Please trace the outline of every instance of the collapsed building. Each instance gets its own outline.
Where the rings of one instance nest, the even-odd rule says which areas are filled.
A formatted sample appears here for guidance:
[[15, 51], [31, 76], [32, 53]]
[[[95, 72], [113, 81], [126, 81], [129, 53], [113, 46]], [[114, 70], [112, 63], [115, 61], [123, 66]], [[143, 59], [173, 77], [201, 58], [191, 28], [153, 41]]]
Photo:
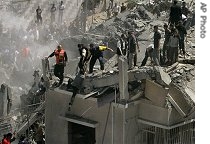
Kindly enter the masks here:
[[[60, 142], [65, 144], [74, 142], [87, 143], [115, 143], [132, 144], [143, 143], [147, 144], [152, 143], [168, 144], [183, 143], [190, 144], [195, 143], [195, 113], [194, 80], [195, 62], [193, 42], [186, 46], [188, 55], [186, 59], [180, 57], [178, 62], [168, 67], [161, 67], [151, 66], [139, 67], [127, 72], [127, 60], [124, 56], [119, 58], [119, 63], [117, 64], [118, 55], [107, 54], [109, 57], [106, 63], [105, 72], [95, 71], [94, 76], [87, 76], [82, 83], [80, 92], [77, 95], [74, 104], [69, 112], [68, 107], [72, 94], [71, 83], [75, 77], [75, 70], [77, 66], [77, 60], [71, 62], [66, 68], [66, 82], [59, 88], [53, 88], [48, 91], [46, 95], [46, 108], [45, 112], [46, 120], [46, 141], [50, 143], [55, 143]], [[154, 16], [141, 5], [132, 12], [127, 11], [114, 18], [104, 21], [100, 24], [92, 25], [90, 29], [83, 37], [87, 37], [90, 43], [91, 39], [105, 40], [109, 36], [109, 46], [116, 49], [116, 36], [119, 35], [129, 29], [134, 29], [137, 35], [140, 45], [142, 51], [138, 61], [141, 62], [145, 48], [150, 44], [152, 39], [151, 30], [154, 25], [163, 25], [164, 21], [153, 20]], [[64, 44], [67, 46], [68, 40], [65, 40]], [[138, 15], [144, 10], [143, 16]], [[76, 38], [74, 36], [68, 39], [71, 40]], [[195, 29], [191, 27], [190, 32]], [[194, 34], [190, 33], [189, 38]]]
[[[45, 120], [45, 133], [46, 143], [60, 143], [64, 144], [73, 143], [89, 143], [108, 144], [112, 143], [135, 144], [140, 143], [151, 144], [155, 143], [164, 144], [169, 144], [182, 143], [191, 144], [195, 143], [195, 102], [194, 93], [195, 71], [194, 60], [195, 62], [194, 51], [195, 47], [193, 47], [194, 27], [191, 27], [188, 34], [188, 39], [186, 47], [187, 55], [187, 59], [179, 58], [178, 62], [168, 67], [147, 66], [141, 67], [137, 67], [131, 70], [127, 71], [127, 59], [123, 57], [118, 58], [117, 54], [109, 53], [105, 53], [107, 60], [105, 67], [105, 72], [99, 71], [96, 66], [93, 76], [86, 76], [76, 97], [71, 110], [72, 111], [68, 111], [68, 107], [72, 94], [71, 82], [76, 78], [76, 68], [78, 64], [78, 51], [76, 47], [78, 43], [88, 44], [92, 42], [108, 41], [110, 47], [116, 50], [117, 36], [131, 29], [134, 30], [138, 38], [141, 49], [138, 59], [138, 64], [142, 61], [146, 47], [152, 43], [152, 29], [154, 25], [158, 25], [162, 26], [166, 19], [156, 21], [154, 16], [143, 3], [138, 6], [138, 7], [120, 14], [116, 17], [103, 21], [98, 21], [99, 24], [93, 24], [88, 28], [86, 32], [77, 30], [74, 36], [67, 37], [60, 42], [71, 55], [70, 60], [65, 69], [65, 77], [63, 85], [58, 88], [51, 87], [56, 79], [51, 77], [53, 69], [49, 66], [49, 62], [43, 58], [42, 63], [43, 76], [48, 90], [43, 96], [45, 101], [41, 101], [41, 104], [35, 108], [31, 109], [32, 113], [18, 126], [17, 134], [25, 133], [36, 120], [44, 116]], [[32, 91], [37, 91], [37, 85], [40, 79], [40, 74], [35, 79], [35, 83]], [[9, 96], [4, 97], [9, 101]], [[163, 28], [159, 29], [163, 34]], [[25, 96], [31, 95], [33, 96], [32, 92]]]

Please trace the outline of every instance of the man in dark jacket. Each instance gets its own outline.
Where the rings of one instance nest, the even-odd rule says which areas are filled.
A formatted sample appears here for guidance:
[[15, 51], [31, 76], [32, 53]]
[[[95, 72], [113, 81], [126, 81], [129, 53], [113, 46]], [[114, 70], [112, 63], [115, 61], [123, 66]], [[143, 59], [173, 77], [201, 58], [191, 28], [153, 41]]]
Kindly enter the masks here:
[[172, 6], [170, 8], [170, 14], [169, 23], [171, 24], [175, 24], [176, 26], [181, 19], [182, 21], [182, 14], [181, 7], [177, 5], [177, 0], [174, 0], [174, 2]]
[[128, 41], [128, 69], [132, 69], [133, 66], [132, 61], [134, 62], [134, 67], [137, 66], [137, 47], [139, 52], [140, 52], [140, 47], [139, 49], [138, 43], [133, 31], [129, 31], [128, 34], [127, 43]]
[[85, 74], [87, 66], [87, 64], [89, 60], [91, 55], [90, 54], [90, 50], [82, 44], [78, 44], [79, 51], [80, 55], [80, 62], [79, 60], [78, 66], [80, 70], [78, 71], [82, 74]]
[[159, 66], [160, 64], [160, 43], [161, 35], [159, 31], [158, 30], [158, 26], [156, 26], [158, 25], [154, 26], [154, 48], [153, 53], [154, 61], [155, 65]]
[[187, 32], [187, 31], [182, 22], [183, 21], [179, 21], [178, 25], [176, 27], [179, 33], [179, 37], [181, 38], [179, 40], [179, 44], [180, 54], [182, 50], [182, 53], [185, 57], [185, 39]]
[[37, 18], [37, 22], [38, 24], [42, 24], [42, 18], [41, 13], [42, 15], [42, 10], [39, 5], [37, 9], [36, 8]]
[[164, 38], [165, 38], [163, 46], [163, 63], [165, 64], [168, 59], [169, 44], [169, 40], [171, 33], [171, 31], [169, 29], [167, 24], [164, 24], [164, 28], [165, 32]]

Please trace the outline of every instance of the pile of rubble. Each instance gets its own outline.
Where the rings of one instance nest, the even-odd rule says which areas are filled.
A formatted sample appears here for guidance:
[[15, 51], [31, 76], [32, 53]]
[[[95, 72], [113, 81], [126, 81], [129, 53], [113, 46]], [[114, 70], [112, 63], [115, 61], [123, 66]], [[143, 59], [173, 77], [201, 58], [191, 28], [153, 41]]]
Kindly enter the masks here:
[[[163, 38], [164, 35], [163, 24], [168, 22], [167, 12], [162, 11], [163, 15], [157, 20], [151, 11], [147, 10], [148, 4], [139, 4], [134, 8], [121, 13], [116, 16], [97, 24], [92, 24], [88, 32], [84, 34], [82, 38], [84, 43], [87, 44], [91, 42], [108, 41], [110, 47], [116, 51], [116, 45], [119, 37], [122, 33], [126, 33], [130, 30], [134, 30], [140, 46], [141, 50], [137, 61], [140, 63], [144, 57], [144, 53], [146, 48], [149, 44], [153, 43], [153, 27], [156, 25], [160, 25], [159, 29]], [[190, 27], [188, 31], [186, 43], [186, 49], [187, 55], [184, 59], [181, 55], [178, 62], [171, 66], [163, 68], [163, 72], [159, 72], [164, 75], [159, 80], [156, 74], [156, 82], [163, 86], [165, 85], [161, 81], [165, 76], [167, 83], [171, 86], [176, 88], [183, 92], [186, 99], [190, 105], [194, 106], [194, 97], [195, 67], [195, 45], [194, 47], [195, 38], [194, 27]], [[116, 80], [113, 80], [113, 76], [115, 78], [116, 73], [118, 73], [118, 68], [116, 67], [117, 61], [117, 56], [110, 55], [111, 59], [105, 64], [105, 72], [95, 72], [92, 77], [87, 77], [84, 85], [85, 89], [85, 93], [89, 93], [94, 88], [100, 88], [105, 83], [109, 86], [113, 85], [112, 81], [118, 81], [116, 76]], [[153, 67], [149, 66], [139, 67], [133, 70], [134, 72], [137, 71], [141, 73], [148, 73], [148, 79], [154, 80], [154, 72], [158, 70]], [[160, 43], [162, 47], [165, 39], [162, 38]], [[97, 83], [97, 81], [102, 81], [104, 80], [103, 84]], [[168, 74], [170, 78], [166, 78]], [[167, 79], [171, 79], [170, 83]], [[132, 74], [132, 71], [128, 72]], [[79, 39], [76, 40], [78, 43]], [[100, 18], [100, 16], [97, 17]]]

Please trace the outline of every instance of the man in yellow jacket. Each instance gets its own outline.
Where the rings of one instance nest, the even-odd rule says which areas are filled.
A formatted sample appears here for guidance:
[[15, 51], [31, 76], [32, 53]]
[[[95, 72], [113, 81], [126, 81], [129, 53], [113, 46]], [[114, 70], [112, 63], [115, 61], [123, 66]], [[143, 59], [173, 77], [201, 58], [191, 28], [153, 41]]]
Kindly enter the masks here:
[[90, 48], [91, 56], [92, 56], [90, 62], [89, 69], [89, 73], [92, 73], [93, 72], [93, 68], [95, 64], [97, 59], [99, 60], [100, 65], [100, 69], [103, 70], [104, 70], [104, 65], [105, 61], [104, 63], [103, 52], [105, 50], [109, 50], [113, 52], [113, 51], [112, 49], [107, 47], [106, 45], [94, 46], [94, 44], [90, 44]]

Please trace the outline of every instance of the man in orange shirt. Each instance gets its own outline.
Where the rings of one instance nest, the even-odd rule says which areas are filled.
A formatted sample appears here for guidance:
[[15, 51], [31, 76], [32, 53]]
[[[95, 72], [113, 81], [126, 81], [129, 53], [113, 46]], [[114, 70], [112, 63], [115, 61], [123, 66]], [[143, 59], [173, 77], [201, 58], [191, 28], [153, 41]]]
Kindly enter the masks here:
[[54, 75], [60, 79], [58, 86], [60, 86], [62, 84], [64, 77], [64, 68], [66, 65], [67, 60], [68, 62], [68, 58], [65, 50], [61, 48], [63, 47], [60, 45], [58, 45], [56, 50], [47, 57], [48, 58], [55, 56], [56, 58], [56, 63], [54, 69]]

